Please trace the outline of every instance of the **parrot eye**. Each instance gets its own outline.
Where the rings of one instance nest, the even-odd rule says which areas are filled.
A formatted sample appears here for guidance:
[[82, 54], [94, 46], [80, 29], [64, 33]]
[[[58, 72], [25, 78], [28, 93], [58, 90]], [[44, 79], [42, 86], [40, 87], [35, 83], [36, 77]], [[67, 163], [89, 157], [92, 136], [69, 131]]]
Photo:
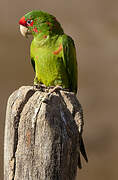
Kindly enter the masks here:
[[27, 23], [28, 25], [32, 23], [32, 20], [27, 20]]

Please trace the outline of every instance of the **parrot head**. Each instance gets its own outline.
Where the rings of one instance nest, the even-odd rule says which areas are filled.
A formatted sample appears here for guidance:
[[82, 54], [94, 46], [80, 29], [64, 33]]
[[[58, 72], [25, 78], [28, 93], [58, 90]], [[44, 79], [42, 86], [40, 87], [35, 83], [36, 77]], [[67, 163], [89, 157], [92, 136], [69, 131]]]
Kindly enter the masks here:
[[49, 35], [58, 34], [56, 33], [61, 34], [63, 34], [63, 28], [62, 30], [61, 26], [54, 16], [51, 15], [45, 12], [41, 11], [32, 11], [28, 13], [23, 16], [19, 21], [20, 26], [20, 30], [22, 35], [27, 37], [28, 34], [32, 34], [33, 36], [42, 35], [43, 38], [45, 38]]

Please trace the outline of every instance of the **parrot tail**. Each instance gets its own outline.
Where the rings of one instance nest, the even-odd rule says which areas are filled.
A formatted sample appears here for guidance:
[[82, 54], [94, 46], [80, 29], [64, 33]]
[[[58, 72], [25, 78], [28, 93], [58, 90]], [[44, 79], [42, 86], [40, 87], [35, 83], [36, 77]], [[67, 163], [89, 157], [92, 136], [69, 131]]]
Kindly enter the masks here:
[[79, 169], [82, 169], [81, 158], [80, 159], [80, 154], [79, 152], [78, 159], [78, 165]]
[[[81, 136], [80, 143], [80, 151], [86, 161], [87, 163], [88, 161], [87, 152], [86, 154], [84, 143], [82, 138]], [[80, 155], [79, 153], [78, 162], [78, 166], [80, 170], [82, 167], [81, 162]]]

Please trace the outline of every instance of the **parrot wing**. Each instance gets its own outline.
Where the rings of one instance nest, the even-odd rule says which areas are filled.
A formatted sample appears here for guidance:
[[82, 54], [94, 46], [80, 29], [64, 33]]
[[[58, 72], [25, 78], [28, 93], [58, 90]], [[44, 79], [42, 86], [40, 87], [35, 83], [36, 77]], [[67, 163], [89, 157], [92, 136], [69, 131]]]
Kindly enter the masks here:
[[[70, 85], [70, 90], [76, 93], [77, 91], [77, 75], [78, 77], [77, 71], [77, 67], [76, 52], [74, 42], [71, 37], [68, 36], [64, 34], [62, 38], [63, 52], [63, 57], [64, 55], [63, 61], [66, 68]], [[80, 136], [79, 144], [78, 159], [78, 166], [81, 170], [82, 167], [81, 162], [80, 155], [81, 153], [86, 161], [87, 163], [88, 161], [87, 155], [86, 153], [83, 140], [82, 136]]]
[[77, 90], [77, 67], [76, 52], [74, 42], [71, 37], [70, 37], [65, 34], [62, 37], [63, 54], [63, 61], [67, 71], [69, 82], [69, 90], [75, 92], [76, 94]]
[[33, 67], [34, 71], [35, 72], [36, 72], [35, 67], [35, 62], [33, 58], [31, 56], [31, 63]]

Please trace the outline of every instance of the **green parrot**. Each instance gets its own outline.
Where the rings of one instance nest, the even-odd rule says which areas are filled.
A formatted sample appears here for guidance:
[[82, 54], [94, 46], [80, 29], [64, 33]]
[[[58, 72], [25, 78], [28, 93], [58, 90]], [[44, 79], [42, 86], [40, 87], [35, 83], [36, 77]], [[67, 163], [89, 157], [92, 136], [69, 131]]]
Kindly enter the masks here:
[[[27, 37], [27, 35], [31, 34], [34, 38], [31, 44], [30, 50], [31, 60], [32, 65], [34, 69], [35, 73], [34, 85], [38, 85], [43, 84], [47, 87], [54, 86], [54, 87], [59, 86], [70, 91], [77, 93], [77, 75], [77, 67], [76, 52], [74, 43], [73, 39], [69, 36], [65, 34], [60, 24], [54, 16], [42, 11], [31, 11], [23, 16], [19, 21], [21, 34]], [[83, 142], [82, 138], [81, 140], [81, 145], [80, 150], [84, 157], [86, 161], [88, 161]], [[80, 163], [79, 161], [79, 167], [81, 167]]]
[[34, 38], [31, 44], [31, 61], [36, 74], [34, 81], [34, 84], [39, 84], [41, 83], [48, 87], [53, 86], [60, 86], [63, 88], [68, 89], [76, 93], [77, 91], [77, 68], [76, 53], [74, 43], [71, 37], [67, 36], [64, 32], [61, 26], [54, 16], [51, 15], [47, 13], [40, 11], [32, 11], [27, 14], [21, 18], [19, 22], [20, 26], [21, 33], [24, 35], [32, 34]]

